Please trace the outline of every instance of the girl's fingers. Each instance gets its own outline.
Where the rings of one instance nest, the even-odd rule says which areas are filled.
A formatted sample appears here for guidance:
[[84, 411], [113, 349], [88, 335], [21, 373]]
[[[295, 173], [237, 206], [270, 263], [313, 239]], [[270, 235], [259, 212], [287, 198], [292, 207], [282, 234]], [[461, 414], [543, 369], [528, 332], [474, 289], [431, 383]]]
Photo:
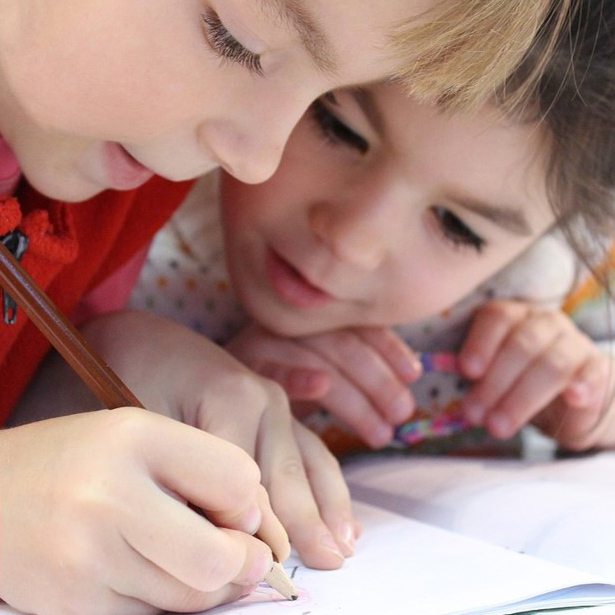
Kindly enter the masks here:
[[506, 338], [502, 340], [495, 356], [491, 359], [486, 372], [480, 380], [476, 382], [464, 400], [464, 411], [468, 420], [475, 424], [482, 424], [488, 414], [513, 387], [531, 365], [533, 370], [539, 364], [537, 360], [548, 350], [560, 333], [559, 329], [545, 313], [536, 313], [516, 327], [511, 330]]
[[391, 441], [394, 431], [393, 427], [389, 421], [383, 418], [363, 392], [350, 383], [346, 379], [339, 376], [329, 392], [320, 400], [320, 404], [334, 417], [347, 425], [367, 444], [371, 447], [377, 449], [386, 445]]
[[415, 381], [422, 374], [422, 366], [418, 357], [401, 337], [393, 330], [389, 328], [379, 327], [356, 328], [357, 335], [361, 338], [369, 345], [374, 348], [381, 357], [403, 382], [410, 383]]
[[459, 367], [463, 375], [471, 379], [479, 379], [484, 376], [503, 343], [510, 334], [530, 313], [530, 307], [526, 304], [519, 302], [492, 301], [480, 309], [476, 314], [458, 356]]
[[558, 338], [553, 344], [544, 350], [542, 354], [531, 363], [529, 363], [509, 389], [493, 406], [493, 411], [488, 414], [485, 425], [493, 435], [502, 438], [511, 437], [562, 392], [578, 368], [579, 362], [584, 362], [587, 358], [586, 354], [570, 345], [566, 338]]
[[259, 372], [263, 376], [271, 379], [278, 383], [285, 391], [291, 400], [304, 401], [310, 401], [319, 399], [330, 389], [331, 383], [331, 379], [328, 370], [323, 367], [322, 369], [302, 367], [295, 367], [271, 361], [263, 364]]
[[612, 363], [612, 358], [602, 353], [596, 353], [588, 359], [576, 373], [572, 381], [563, 394], [565, 400], [571, 407], [580, 408], [584, 406], [595, 405], [601, 407], [606, 407], [609, 401], [608, 396], [609, 382], [615, 380], [615, 372]]
[[573, 377], [572, 382], [563, 392], [561, 396], [542, 413], [537, 418], [535, 422], [546, 434], [555, 438], [561, 446], [575, 450], [581, 450], [598, 444], [608, 422], [611, 405], [610, 393], [613, 383], [610, 379], [610, 357], [601, 354], [591, 355]]
[[[564, 392], [574, 378], [578, 378], [578, 374], [592, 364], [592, 356], [596, 356], [596, 350], [592, 343], [574, 329], [567, 327], [559, 327], [559, 333], [545, 348], [540, 348], [537, 340], [536, 345], [539, 352], [532, 361], [527, 362], [514, 381], [500, 397], [493, 401], [484, 423], [493, 435], [503, 438], [510, 437], [524, 425], [529, 422], [555, 399]], [[544, 323], [544, 319], [534, 319], [535, 326], [539, 326]], [[549, 327], [543, 326], [546, 341]], [[557, 334], [558, 326], [550, 328]], [[563, 422], [565, 416], [560, 416]]]
[[414, 401], [405, 381], [401, 380], [379, 353], [353, 331], [347, 330], [324, 336], [318, 336], [305, 341], [308, 346], [328, 361], [347, 382], [356, 387], [387, 422], [393, 425], [401, 424], [411, 416], [414, 410]]

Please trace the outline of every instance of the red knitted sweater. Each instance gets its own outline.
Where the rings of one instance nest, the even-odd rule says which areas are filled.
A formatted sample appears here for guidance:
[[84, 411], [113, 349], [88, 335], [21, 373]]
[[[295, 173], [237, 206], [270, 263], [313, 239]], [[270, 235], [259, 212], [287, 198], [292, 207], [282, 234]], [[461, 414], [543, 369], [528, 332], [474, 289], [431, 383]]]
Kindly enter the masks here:
[[[28, 186], [21, 188], [15, 197], [0, 197], [0, 237], [18, 228], [29, 238], [29, 244], [21, 263], [65, 314], [70, 315], [83, 297], [149, 243], [156, 231], [163, 225], [184, 199], [192, 182], [174, 183], [155, 177], [138, 190], [123, 192], [107, 191], [84, 203], [72, 204], [47, 199]], [[28, 319], [22, 310], [18, 310], [15, 324], [5, 324], [0, 309], [0, 425], [4, 424], [12, 409], [32, 377], [49, 346], [45, 338]]]

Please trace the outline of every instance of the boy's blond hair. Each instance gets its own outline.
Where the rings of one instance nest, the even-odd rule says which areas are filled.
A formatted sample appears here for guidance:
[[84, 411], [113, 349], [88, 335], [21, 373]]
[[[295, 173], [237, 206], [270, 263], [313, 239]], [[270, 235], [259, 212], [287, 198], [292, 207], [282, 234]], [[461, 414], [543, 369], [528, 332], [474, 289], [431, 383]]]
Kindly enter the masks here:
[[398, 25], [391, 37], [392, 51], [400, 66], [395, 77], [405, 84], [410, 95], [425, 102], [435, 103], [450, 109], [467, 109], [476, 107], [488, 100], [520, 63], [539, 30], [548, 29], [548, 43], [523, 84], [519, 84], [509, 103], [513, 105], [522, 100], [527, 92], [532, 89], [550, 55], [555, 44], [571, 13], [571, 8], [579, 0], [452, 0], [446, 0], [414, 19]]

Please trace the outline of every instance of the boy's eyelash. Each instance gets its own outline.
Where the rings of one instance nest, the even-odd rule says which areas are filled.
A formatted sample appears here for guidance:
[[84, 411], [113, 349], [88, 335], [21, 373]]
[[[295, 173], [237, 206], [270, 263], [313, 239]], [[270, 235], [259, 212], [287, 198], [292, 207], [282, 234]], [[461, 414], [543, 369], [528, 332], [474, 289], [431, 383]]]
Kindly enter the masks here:
[[486, 244], [485, 240], [479, 236], [456, 215], [444, 207], [436, 206], [432, 208], [433, 214], [436, 218], [437, 222], [445, 237], [448, 240], [456, 247], [470, 247], [476, 250], [476, 252], [481, 253]]
[[213, 50], [221, 57], [241, 65], [257, 75], [262, 76], [263, 72], [260, 55], [254, 53], [247, 49], [238, 41], [233, 36], [226, 28], [215, 11], [210, 9], [202, 15], [206, 37]]
[[[310, 110], [312, 116], [320, 132], [327, 142], [333, 145], [346, 145], [355, 149], [364, 154], [369, 151], [369, 143], [345, 124], [323, 103], [320, 98], [312, 103]], [[323, 97], [335, 104], [335, 99], [332, 94]]]

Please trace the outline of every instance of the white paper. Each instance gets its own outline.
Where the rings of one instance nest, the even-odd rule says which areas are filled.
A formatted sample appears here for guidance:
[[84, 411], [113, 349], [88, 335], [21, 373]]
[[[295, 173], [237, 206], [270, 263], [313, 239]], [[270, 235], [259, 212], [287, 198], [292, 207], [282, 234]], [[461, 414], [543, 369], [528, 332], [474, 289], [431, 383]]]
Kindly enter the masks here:
[[549, 606], [564, 606], [615, 603], [615, 586], [601, 583], [599, 578], [444, 530], [363, 504], [357, 504], [355, 512], [364, 525], [364, 533], [358, 544], [357, 553], [338, 571], [316, 571], [305, 568], [295, 559], [284, 564], [298, 589], [300, 598], [294, 602], [281, 599], [274, 590], [264, 586], [240, 602], [212, 610], [211, 615], [272, 615], [279, 613], [298, 615], [457, 615], [468, 613], [502, 615], [545, 606], [545, 598], [512, 607], [508, 605], [550, 592], [565, 590], [558, 596], [550, 596]]
[[375, 457], [351, 463], [344, 469], [354, 499], [366, 502], [430, 524], [550, 561], [602, 576], [615, 584], [615, 453], [603, 453], [591, 457], [542, 463], [500, 460], [421, 457]]
[[[593, 610], [579, 609], [574, 615], [615, 615], [615, 574], [615, 454], [603, 454], [585, 459], [533, 464], [492, 460], [408, 457], [391, 459], [374, 457], [344, 467], [355, 501], [355, 512], [364, 525], [364, 534], [358, 542], [356, 555], [336, 571], [318, 571], [305, 568], [297, 559], [285, 563], [301, 595], [296, 602], [287, 601], [265, 585], [240, 602], [208, 611], [208, 615], [431, 615], [503, 615], [550, 607], [606, 604]], [[0, 615], [20, 615], [5, 605], [0, 605]], [[569, 566], [552, 563], [564, 560]]]

